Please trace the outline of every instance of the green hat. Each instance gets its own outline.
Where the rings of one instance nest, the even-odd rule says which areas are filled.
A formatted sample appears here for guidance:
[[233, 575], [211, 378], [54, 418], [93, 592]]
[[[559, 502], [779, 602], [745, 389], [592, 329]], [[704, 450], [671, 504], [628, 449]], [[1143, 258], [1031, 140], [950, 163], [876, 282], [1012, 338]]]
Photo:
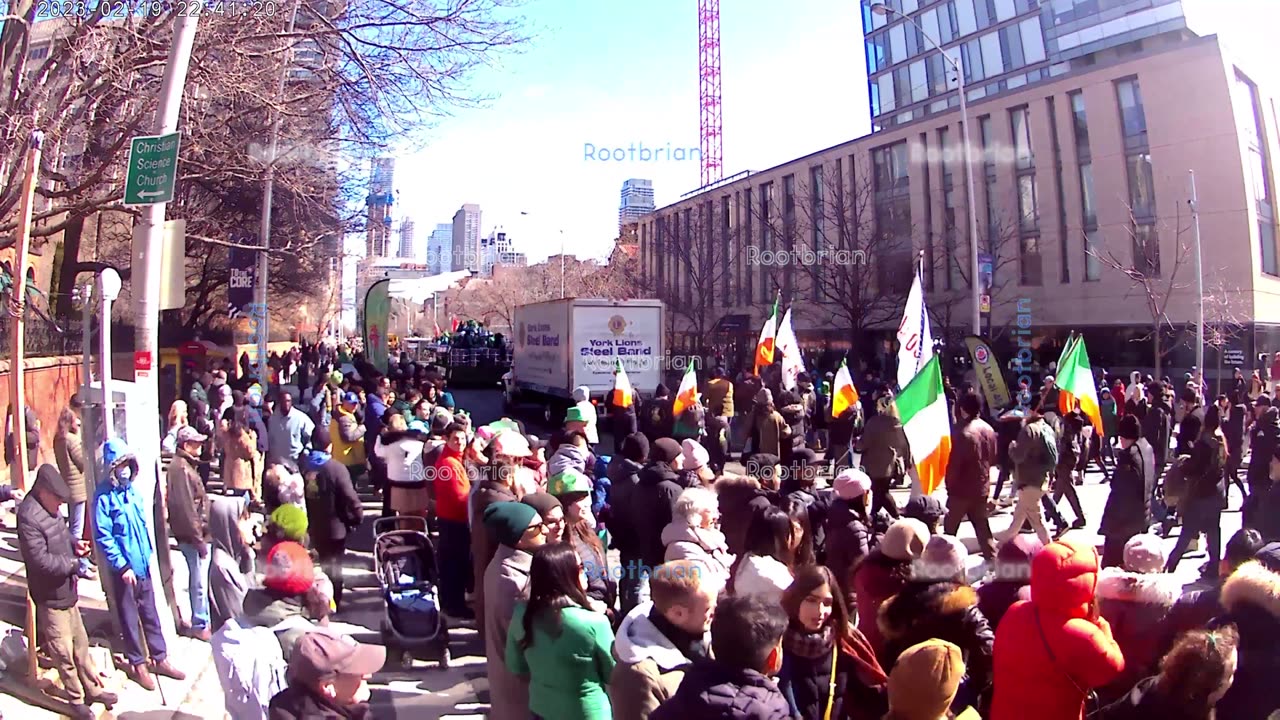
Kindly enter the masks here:
[[538, 517], [537, 511], [531, 506], [518, 502], [506, 502], [493, 503], [484, 510], [484, 522], [495, 534], [501, 544], [514, 547], [523, 535]]
[[574, 406], [569, 409], [566, 415], [565, 422], [589, 422], [588, 418], [583, 409], [577, 406]]
[[550, 478], [547, 488], [549, 493], [556, 496], [562, 496], [574, 493], [590, 493], [592, 486], [590, 479], [584, 474], [574, 469], [570, 468]]
[[334, 371], [330, 373], [328, 378], [330, 383], [336, 385], [341, 385], [344, 379], [342, 373], [338, 371]]
[[303, 508], [291, 503], [287, 503], [277, 508], [270, 516], [270, 522], [279, 528], [288, 540], [299, 542], [305, 537], [308, 529], [308, 516]]

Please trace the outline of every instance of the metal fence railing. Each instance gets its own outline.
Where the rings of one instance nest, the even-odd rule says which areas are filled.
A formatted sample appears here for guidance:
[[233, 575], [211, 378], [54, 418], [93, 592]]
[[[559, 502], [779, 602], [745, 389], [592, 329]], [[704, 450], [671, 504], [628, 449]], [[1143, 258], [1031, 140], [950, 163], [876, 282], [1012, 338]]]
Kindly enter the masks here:
[[[65, 327], [28, 312], [24, 322], [23, 348], [25, 357], [47, 357], [65, 355], [79, 355], [82, 350], [82, 330], [79, 323], [67, 323]], [[13, 323], [5, 313], [0, 319], [0, 359], [8, 360], [11, 356], [11, 341], [13, 330]]]

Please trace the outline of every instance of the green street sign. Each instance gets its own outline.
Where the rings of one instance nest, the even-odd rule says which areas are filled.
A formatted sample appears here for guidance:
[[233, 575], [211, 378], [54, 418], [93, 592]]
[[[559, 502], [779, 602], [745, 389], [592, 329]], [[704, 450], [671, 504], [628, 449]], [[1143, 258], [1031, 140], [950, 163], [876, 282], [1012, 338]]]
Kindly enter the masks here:
[[170, 202], [173, 198], [175, 185], [180, 134], [176, 132], [168, 135], [135, 137], [131, 139], [124, 199], [125, 205], [145, 205]]

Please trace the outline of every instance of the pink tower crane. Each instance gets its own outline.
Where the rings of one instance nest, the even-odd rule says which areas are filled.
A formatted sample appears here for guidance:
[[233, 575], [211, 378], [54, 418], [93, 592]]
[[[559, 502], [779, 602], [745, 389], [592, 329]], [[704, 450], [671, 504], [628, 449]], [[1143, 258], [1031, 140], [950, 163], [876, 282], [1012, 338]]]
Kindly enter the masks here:
[[704, 187], [718, 181], [723, 178], [721, 82], [720, 23], [720, 0], [699, 0], [700, 149], [702, 166], [702, 183]]

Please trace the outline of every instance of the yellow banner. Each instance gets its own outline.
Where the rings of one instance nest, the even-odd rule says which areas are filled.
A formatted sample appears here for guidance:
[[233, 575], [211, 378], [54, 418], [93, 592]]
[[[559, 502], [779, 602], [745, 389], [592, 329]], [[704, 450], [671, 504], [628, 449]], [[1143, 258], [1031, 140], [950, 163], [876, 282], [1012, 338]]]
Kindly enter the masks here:
[[1002, 369], [994, 352], [986, 341], [977, 336], [969, 335], [965, 340], [973, 363], [978, 384], [981, 388], [989, 408], [994, 415], [1009, 405], [1010, 397], [1003, 375]]

